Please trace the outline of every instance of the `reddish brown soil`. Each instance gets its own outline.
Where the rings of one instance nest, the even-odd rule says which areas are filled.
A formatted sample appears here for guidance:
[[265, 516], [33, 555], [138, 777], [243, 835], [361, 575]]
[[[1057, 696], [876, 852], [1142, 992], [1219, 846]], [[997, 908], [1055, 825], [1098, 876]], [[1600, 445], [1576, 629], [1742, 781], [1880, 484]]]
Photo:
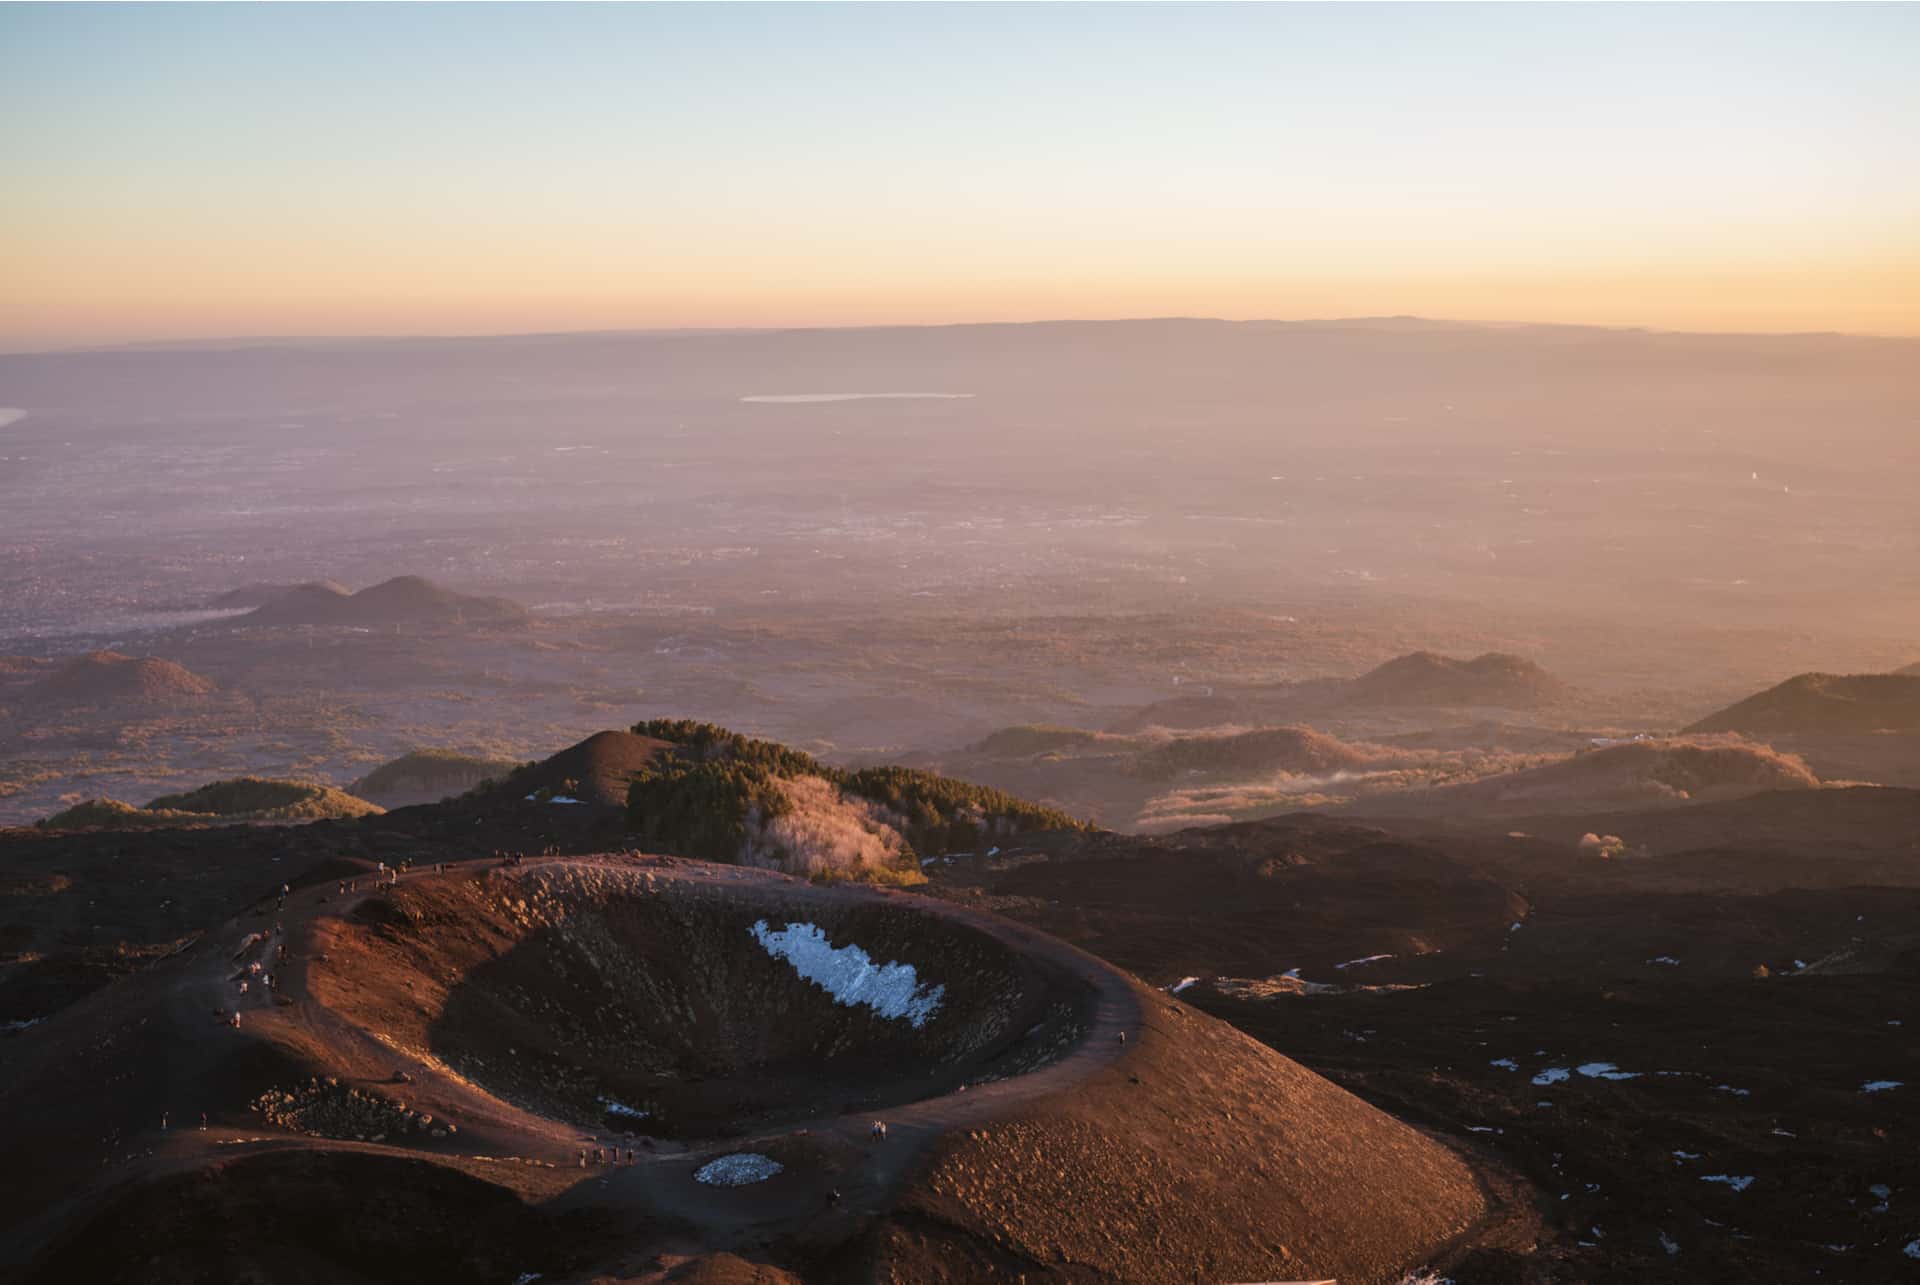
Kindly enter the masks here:
[[[335, 1279], [414, 1280], [418, 1255], [446, 1242], [455, 1207], [488, 1226], [457, 1252], [491, 1273], [515, 1257], [554, 1280], [750, 1270], [723, 1260], [687, 1266], [722, 1250], [819, 1280], [970, 1279], [976, 1263], [1017, 1263], [1032, 1278], [1188, 1281], [1198, 1261], [1266, 1277], [1299, 1269], [1383, 1282], [1497, 1225], [1481, 1183], [1457, 1156], [1209, 1018], [1145, 990], [1088, 956], [988, 915], [870, 889], [810, 887], [772, 874], [662, 860], [566, 857], [502, 869], [490, 861], [412, 875], [395, 891], [345, 897], [328, 884], [295, 895], [285, 909], [230, 922], [177, 958], [99, 993], [11, 1044], [0, 1109], [7, 1131], [0, 1246], [36, 1280], [258, 1271], [279, 1248]], [[791, 914], [944, 978], [953, 1023], [893, 1032], [785, 974], [746, 935], [746, 918]], [[624, 1073], [614, 1037], [672, 1044], [652, 1004], [688, 1028], [666, 1064], [675, 1076], [706, 1059], [706, 1091], [682, 1083], [682, 1120], [757, 1135], [734, 1143], [617, 1134], [586, 1102]], [[327, 1138], [273, 1126], [247, 1104], [320, 1077], [359, 1104]], [[787, 1172], [749, 1188], [711, 1188], [691, 1181], [700, 1163], [739, 1148], [775, 1156]], [[767, 1030], [817, 1034], [810, 1059], [839, 1086], [824, 1094], [790, 1065], [804, 1045], [763, 1047]], [[281, 972], [284, 1003], [236, 980], [253, 957]], [[352, 1190], [365, 1180], [393, 1188], [397, 1218], [371, 1216]], [[633, 1146], [639, 1164], [579, 1166], [581, 1147]], [[652, 974], [656, 993], [609, 1015], [609, 995]], [[611, 947], [648, 939], [677, 952], [623, 956]], [[101, 1226], [144, 1228], [134, 1246], [99, 1235]], [[406, 1223], [419, 1227], [411, 1252], [392, 1248]], [[245, 1232], [216, 1242], [207, 1232], [231, 1219]], [[884, 1144], [866, 1137], [873, 1114], [889, 1122]], [[285, 936], [239, 946], [278, 920]], [[239, 1031], [215, 1020], [214, 1009], [243, 1013]], [[785, 1100], [755, 1096], [780, 1079]]]

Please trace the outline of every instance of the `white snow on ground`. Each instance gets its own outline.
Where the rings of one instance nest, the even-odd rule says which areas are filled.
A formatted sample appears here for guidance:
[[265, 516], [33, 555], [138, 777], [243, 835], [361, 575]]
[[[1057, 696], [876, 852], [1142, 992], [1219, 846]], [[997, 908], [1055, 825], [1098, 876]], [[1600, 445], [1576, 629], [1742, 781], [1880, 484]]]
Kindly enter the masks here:
[[1519, 1069], [1516, 1061], [1510, 1058], [1499, 1058], [1491, 1061], [1489, 1065], [1493, 1067], [1510, 1071], [1516, 1071]]
[[1668, 1256], [1677, 1256], [1680, 1250], [1679, 1244], [1666, 1231], [1660, 1230], [1658, 1236], [1661, 1246]]
[[1756, 1179], [1752, 1176], [1738, 1176], [1723, 1174], [1704, 1176], [1700, 1179], [1704, 1182], [1726, 1185], [1732, 1188], [1736, 1192], [1741, 1192], [1747, 1189]]
[[562, 795], [555, 795], [550, 798], [549, 802], [556, 805], [563, 804], [582, 804], [584, 801], [574, 797]]
[[1614, 1081], [1628, 1080], [1638, 1078], [1641, 1073], [1621, 1071], [1611, 1062], [1591, 1062], [1576, 1068], [1579, 1074], [1587, 1078], [1596, 1078]]
[[37, 1025], [46, 1020], [43, 1016], [31, 1019], [17, 1019], [0, 1022], [0, 1032], [9, 1034], [23, 1031]]
[[1751, 1096], [1751, 1091], [1746, 1089], [1736, 1087], [1729, 1084], [1721, 1084], [1714, 1086], [1715, 1090], [1725, 1092], [1742, 1097]]
[[1682, 1150], [1675, 1150], [1671, 1153], [1676, 1158], [1687, 1161], [1699, 1159], [1702, 1153], [1695, 1153]]
[[759, 920], [749, 931], [770, 955], [786, 959], [802, 977], [822, 987], [842, 1006], [866, 1005], [885, 1018], [906, 1020], [917, 1030], [937, 1011], [944, 995], [944, 985], [919, 986], [913, 965], [894, 962], [878, 966], [860, 946], [833, 947], [822, 930], [811, 923], [789, 923], [784, 930], [772, 931], [765, 920]]
[[1661, 955], [1647, 960], [1646, 964], [1653, 965], [1677, 966], [1682, 962], [1678, 959], [1668, 955]]
[[1920, 1237], [1918, 1237], [1906, 1245], [1903, 1250], [1904, 1255], [1913, 1259], [1920, 1260]]
[[1862, 1085], [1861, 1091], [1865, 1093], [1875, 1093], [1903, 1087], [1904, 1082], [1895, 1080], [1876, 1080], [1867, 1082]]
[[609, 1098], [602, 1097], [597, 1100], [605, 1109], [607, 1114], [634, 1119], [647, 1119], [650, 1113], [646, 1111], [632, 1107]]
[[1179, 994], [1197, 984], [1201, 980], [1197, 977], [1188, 976], [1183, 978], [1169, 989], [1171, 994]]
[[768, 1180], [783, 1171], [784, 1166], [769, 1157], [756, 1153], [744, 1152], [725, 1156], [710, 1162], [696, 1172], [695, 1179], [703, 1184], [719, 1186], [739, 1186]]
[[1340, 963], [1335, 965], [1337, 970], [1344, 970], [1352, 967], [1365, 965], [1383, 960], [1394, 958], [1394, 954], [1376, 954]]
[[1532, 1083], [1536, 1085], [1548, 1085], [1568, 1080], [1570, 1076], [1570, 1071], [1564, 1068], [1550, 1067], [1533, 1076]]

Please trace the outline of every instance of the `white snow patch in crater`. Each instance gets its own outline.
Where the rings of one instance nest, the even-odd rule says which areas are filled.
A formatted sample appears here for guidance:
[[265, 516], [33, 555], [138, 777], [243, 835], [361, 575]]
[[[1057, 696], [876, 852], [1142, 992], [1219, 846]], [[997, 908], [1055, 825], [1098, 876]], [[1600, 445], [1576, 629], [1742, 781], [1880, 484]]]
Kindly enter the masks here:
[[650, 1113], [648, 1111], [635, 1108], [606, 1097], [602, 1097], [598, 1099], [607, 1114], [615, 1116], [639, 1120], [648, 1118]]
[[1533, 1076], [1532, 1083], [1536, 1085], [1549, 1085], [1565, 1081], [1570, 1078], [1570, 1071], [1564, 1068], [1550, 1067]]
[[703, 1184], [719, 1186], [739, 1186], [768, 1180], [783, 1171], [784, 1166], [771, 1158], [757, 1153], [743, 1152], [722, 1157], [708, 1163], [695, 1173], [695, 1179]]
[[1394, 958], [1394, 954], [1376, 954], [1340, 963], [1335, 965], [1336, 970], [1343, 970], [1354, 967]]
[[1645, 962], [1650, 965], [1678, 966], [1682, 961], [1669, 955], [1661, 955], [1649, 959]]
[[1874, 1080], [1862, 1084], [1861, 1092], [1868, 1093], [1875, 1093], [1903, 1087], [1904, 1082], [1896, 1080]]
[[1613, 1081], [1628, 1080], [1639, 1077], [1640, 1073], [1621, 1071], [1611, 1062], [1591, 1062], [1576, 1068], [1579, 1074], [1587, 1078], [1597, 1078]]
[[769, 954], [786, 959], [802, 977], [825, 989], [840, 1006], [866, 1005], [885, 1018], [906, 1020], [917, 1030], [937, 1011], [944, 995], [944, 985], [920, 986], [914, 966], [893, 961], [879, 966], [859, 946], [834, 947], [820, 928], [810, 923], [789, 923], [784, 930], [771, 930], [764, 919], [751, 926], [750, 932]]
[[1908, 1243], [1903, 1249], [1903, 1254], [1908, 1257], [1913, 1259], [1920, 1260], [1920, 1237]]
[[1169, 989], [1169, 993], [1177, 995], [1197, 984], [1201, 980], [1197, 977], [1190, 976], [1183, 978]]
[[1519, 1069], [1516, 1060], [1509, 1058], [1502, 1058], [1493, 1060], [1488, 1064], [1492, 1067], [1512, 1071], [1516, 1071]]
[[1743, 1192], [1756, 1180], [1752, 1175], [1742, 1176], [1719, 1174], [1704, 1176], [1700, 1179], [1704, 1182], [1720, 1184], [1729, 1186], [1736, 1192]]

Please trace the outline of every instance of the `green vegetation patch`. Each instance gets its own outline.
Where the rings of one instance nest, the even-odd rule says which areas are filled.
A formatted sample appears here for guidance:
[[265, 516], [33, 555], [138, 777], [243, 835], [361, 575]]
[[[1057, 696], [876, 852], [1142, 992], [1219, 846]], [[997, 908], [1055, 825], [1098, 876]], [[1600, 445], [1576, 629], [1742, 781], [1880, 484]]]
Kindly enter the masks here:
[[688, 855], [719, 861], [737, 861], [755, 826], [787, 813], [792, 805], [780, 781], [809, 776], [826, 779], [846, 795], [885, 807], [908, 845], [903, 857], [971, 848], [989, 838], [1044, 830], [1087, 829], [1086, 824], [1056, 809], [1040, 806], [994, 789], [908, 768], [873, 767], [851, 772], [821, 763], [807, 754], [773, 742], [749, 738], [709, 723], [664, 719], [639, 723], [633, 733], [672, 744], [676, 751], [640, 768], [630, 786], [627, 800], [630, 826], [648, 840], [668, 845]]

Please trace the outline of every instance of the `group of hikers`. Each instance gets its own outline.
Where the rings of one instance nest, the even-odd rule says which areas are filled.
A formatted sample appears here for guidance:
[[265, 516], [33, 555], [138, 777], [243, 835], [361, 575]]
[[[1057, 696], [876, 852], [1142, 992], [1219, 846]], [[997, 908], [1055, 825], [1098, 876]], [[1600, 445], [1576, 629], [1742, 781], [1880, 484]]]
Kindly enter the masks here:
[[[579, 1153], [579, 1167], [586, 1168], [591, 1164], [597, 1166], [610, 1163], [631, 1165], [637, 1163], [637, 1152], [635, 1148], [626, 1148], [624, 1162], [619, 1147], [608, 1148], [600, 1146], [590, 1148], [582, 1148]], [[647, 1142], [646, 1146], [651, 1147], [651, 1142]]]

